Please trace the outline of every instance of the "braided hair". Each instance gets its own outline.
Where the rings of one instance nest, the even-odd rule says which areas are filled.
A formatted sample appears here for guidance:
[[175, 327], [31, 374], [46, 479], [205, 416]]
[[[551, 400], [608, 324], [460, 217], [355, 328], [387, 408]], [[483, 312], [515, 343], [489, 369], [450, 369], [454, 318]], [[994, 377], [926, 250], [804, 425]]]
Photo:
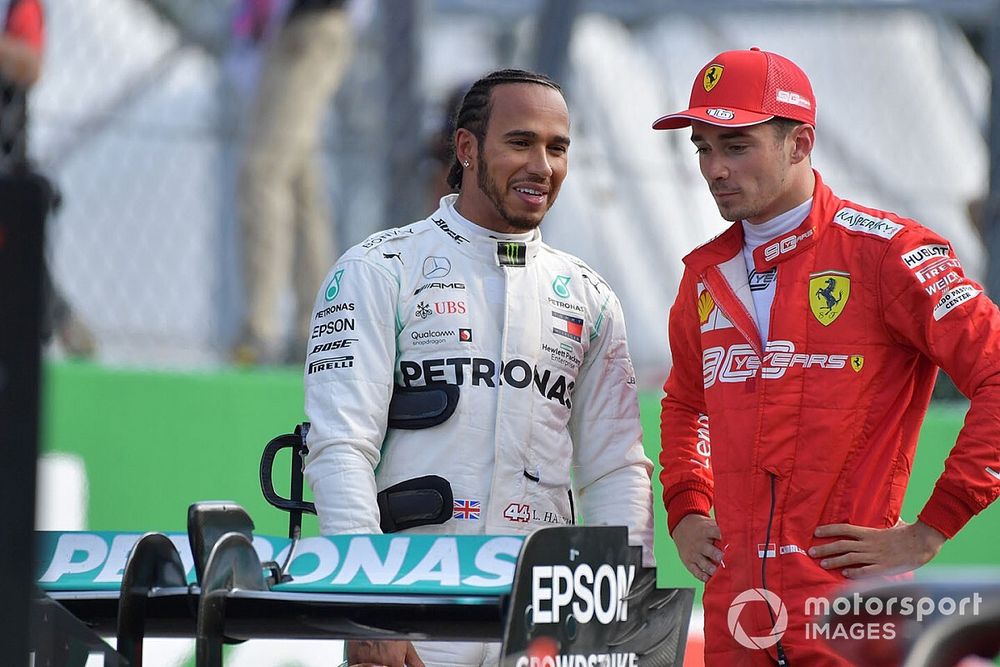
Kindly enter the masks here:
[[518, 69], [504, 69], [495, 71], [476, 81], [470, 88], [463, 98], [460, 106], [455, 113], [451, 136], [452, 152], [454, 159], [447, 177], [448, 186], [456, 191], [460, 188], [463, 169], [454, 150], [454, 134], [459, 129], [468, 129], [475, 137], [481, 146], [484, 141], [492, 107], [492, 89], [502, 84], [530, 83], [547, 86], [561, 93], [561, 87], [546, 75]]

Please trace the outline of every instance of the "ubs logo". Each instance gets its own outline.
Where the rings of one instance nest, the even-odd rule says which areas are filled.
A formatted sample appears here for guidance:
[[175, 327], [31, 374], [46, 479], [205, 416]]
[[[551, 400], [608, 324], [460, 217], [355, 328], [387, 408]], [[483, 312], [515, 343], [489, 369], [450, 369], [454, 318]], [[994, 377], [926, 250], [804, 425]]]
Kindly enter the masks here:
[[451, 263], [449, 259], [444, 257], [430, 256], [425, 259], [423, 265], [423, 275], [427, 278], [440, 278], [449, 274], [451, 270]]

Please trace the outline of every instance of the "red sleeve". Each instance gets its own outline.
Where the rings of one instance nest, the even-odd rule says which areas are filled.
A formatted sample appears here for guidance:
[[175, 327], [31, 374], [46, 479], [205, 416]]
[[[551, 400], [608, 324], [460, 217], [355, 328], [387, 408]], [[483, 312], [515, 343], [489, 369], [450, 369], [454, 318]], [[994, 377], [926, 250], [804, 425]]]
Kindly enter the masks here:
[[38, 52], [42, 52], [44, 44], [44, 23], [42, 7], [39, 0], [21, 0], [15, 4], [10, 13], [6, 28], [6, 34], [25, 42], [35, 48]]
[[932, 493], [918, 518], [948, 537], [954, 536], [970, 519], [1000, 496], [1000, 331], [1000, 312], [978, 284], [966, 276], [948, 241], [920, 226], [910, 229], [893, 241], [883, 262], [882, 279], [886, 327], [900, 342], [914, 347], [948, 374], [962, 393], [971, 400], [965, 422]]
[[710, 445], [704, 395], [700, 333], [696, 308], [697, 299], [695, 278], [686, 272], [676, 299], [670, 311], [669, 332], [672, 361], [672, 368], [664, 386], [665, 395], [661, 402], [661, 449], [659, 460], [662, 467], [660, 477], [663, 487], [663, 500], [668, 516], [668, 530], [672, 533], [678, 522], [687, 514], [696, 513], [708, 516], [713, 503], [714, 484], [710, 460]]

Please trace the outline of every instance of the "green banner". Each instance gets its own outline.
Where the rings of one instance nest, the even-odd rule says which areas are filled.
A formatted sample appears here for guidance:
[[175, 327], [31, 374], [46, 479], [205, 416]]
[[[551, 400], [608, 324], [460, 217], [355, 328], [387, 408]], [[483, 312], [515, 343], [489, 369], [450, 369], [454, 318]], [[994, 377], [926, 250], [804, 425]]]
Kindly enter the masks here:
[[[464, 595], [496, 595], [508, 593], [512, 583], [515, 563], [523, 540], [521, 536], [447, 535], [343, 535], [305, 538], [297, 543], [287, 569], [293, 581], [276, 586], [275, 590], [307, 592], [441, 594]], [[53, 591], [83, 591], [118, 590], [131, 549], [143, 534], [136, 532], [38, 532], [38, 565], [36, 579], [43, 589]], [[287, 560], [291, 540], [282, 537], [254, 536], [253, 547], [261, 561], [275, 561], [282, 564]], [[196, 581], [187, 535], [183, 533], [165, 533], [178, 551], [190, 584]]]

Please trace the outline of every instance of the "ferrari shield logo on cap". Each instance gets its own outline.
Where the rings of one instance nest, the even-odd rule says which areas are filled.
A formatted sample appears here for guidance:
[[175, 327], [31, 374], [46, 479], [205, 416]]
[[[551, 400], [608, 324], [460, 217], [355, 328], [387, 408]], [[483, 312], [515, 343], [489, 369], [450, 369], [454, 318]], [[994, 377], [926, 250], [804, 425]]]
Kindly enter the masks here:
[[706, 70], [703, 79], [703, 86], [706, 92], [711, 91], [718, 83], [721, 79], [724, 68], [722, 65], [712, 63]]
[[848, 273], [837, 271], [827, 271], [810, 275], [809, 288], [809, 299], [811, 311], [819, 322], [825, 326], [829, 325], [840, 315], [849, 299], [851, 279]]

